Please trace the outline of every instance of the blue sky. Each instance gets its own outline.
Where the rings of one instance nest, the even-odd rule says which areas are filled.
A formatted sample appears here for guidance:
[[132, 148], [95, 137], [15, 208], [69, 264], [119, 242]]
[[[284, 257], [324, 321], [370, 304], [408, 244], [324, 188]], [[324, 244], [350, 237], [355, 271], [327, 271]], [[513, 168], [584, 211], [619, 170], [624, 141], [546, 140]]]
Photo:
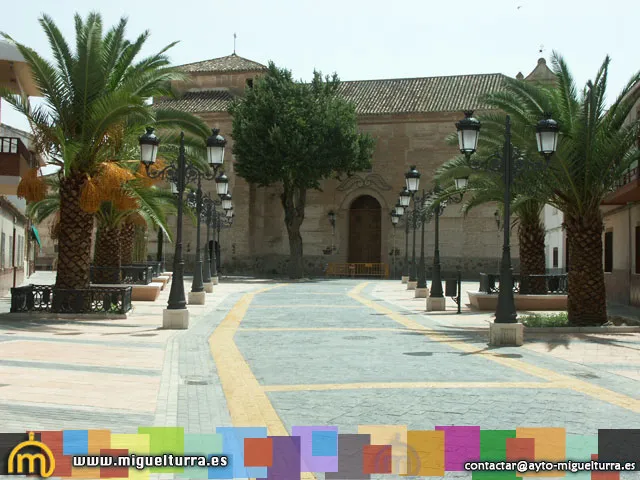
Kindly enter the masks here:
[[[233, 50], [233, 33], [237, 33], [237, 54], [262, 63], [272, 60], [292, 70], [296, 77], [308, 79], [315, 68], [326, 73], [337, 72], [342, 80], [412, 77], [498, 72], [514, 76], [521, 70], [526, 76], [535, 66], [542, 45], [546, 58], [555, 49], [565, 56], [580, 87], [594, 75], [607, 53], [612, 57], [609, 96], [611, 101], [635, 71], [640, 69], [637, 35], [637, 21], [640, 16], [640, 2], [623, 0], [594, 1], [590, 0], [462, 0], [454, 1], [410, 0], [381, 1], [339, 0], [225, 0], [221, 1], [185, 0], [175, 2], [67, 0], [56, 2], [41, 0], [25, 0], [15, 3], [11, 13], [0, 16], [0, 30], [49, 57], [48, 43], [37, 21], [42, 12], [51, 15], [69, 39], [73, 38], [73, 13], [101, 12], [106, 25], [112, 25], [122, 16], [128, 16], [130, 39], [148, 28], [152, 34], [147, 46], [149, 54], [174, 40], [181, 42], [169, 52], [173, 62], [179, 64], [229, 55]], [[29, 127], [27, 121], [3, 102], [1, 122], [25, 129]]]

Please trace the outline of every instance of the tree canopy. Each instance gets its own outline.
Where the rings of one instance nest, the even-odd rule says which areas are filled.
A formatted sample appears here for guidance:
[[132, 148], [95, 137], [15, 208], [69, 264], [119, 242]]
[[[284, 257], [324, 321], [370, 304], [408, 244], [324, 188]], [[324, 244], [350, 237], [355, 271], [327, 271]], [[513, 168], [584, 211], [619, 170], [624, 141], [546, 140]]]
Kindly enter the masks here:
[[320, 188], [320, 181], [336, 174], [356, 172], [370, 168], [370, 160], [373, 150], [373, 138], [358, 131], [355, 107], [338, 94], [339, 80], [337, 75], [323, 77], [320, 72], [314, 72], [313, 80], [309, 83], [294, 81], [291, 72], [277, 67], [271, 61], [266, 75], [255, 82], [244, 98], [234, 103], [230, 109], [233, 119], [234, 154], [236, 159], [236, 172], [248, 181], [263, 186], [282, 182], [286, 188], [315, 189]]

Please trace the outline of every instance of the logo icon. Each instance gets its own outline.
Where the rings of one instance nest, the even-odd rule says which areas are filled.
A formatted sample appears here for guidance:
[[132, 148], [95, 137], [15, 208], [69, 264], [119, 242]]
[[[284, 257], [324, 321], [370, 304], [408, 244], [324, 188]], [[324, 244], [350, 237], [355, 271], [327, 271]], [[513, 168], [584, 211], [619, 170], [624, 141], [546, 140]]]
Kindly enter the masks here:
[[378, 467], [382, 466], [387, 462], [391, 461], [392, 472], [404, 476], [415, 476], [419, 475], [421, 468], [421, 463], [420, 456], [416, 450], [411, 446], [403, 442], [399, 433], [396, 433], [391, 443], [392, 450], [391, 459], [382, 452], [375, 456], [374, 464]]
[[[30, 475], [37, 474], [36, 469], [36, 460], [39, 460], [39, 476], [44, 478], [51, 477], [55, 468], [55, 459], [53, 453], [44, 443], [34, 440], [35, 436], [33, 432], [28, 432], [29, 440], [18, 444], [11, 452], [9, 456], [7, 468], [9, 474], [15, 474]], [[38, 448], [42, 453], [21, 453], [21, 450], [28, 449]], [[27, 472], [24, 471], [25, 461], [27, 462]]]

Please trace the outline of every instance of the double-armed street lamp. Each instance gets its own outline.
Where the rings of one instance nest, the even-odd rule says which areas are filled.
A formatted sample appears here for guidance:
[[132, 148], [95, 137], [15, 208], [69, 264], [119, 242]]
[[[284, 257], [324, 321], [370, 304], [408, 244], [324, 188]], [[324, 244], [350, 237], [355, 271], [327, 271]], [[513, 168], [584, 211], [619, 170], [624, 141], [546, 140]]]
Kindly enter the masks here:
[[184, 132], [180, 133], [180, 145], [177, 163], [172, 163], [161, 169], [155, 168], [160, 140], [154, 133], [154, 129], [148, 126], [146, 133], [139, 137], [139, 142], [141, 149], [141, 162], [144, 166], [146, 174], [149, 178], [159, 178], [170, 182], [173, 191], [177, 196], [177, 229], [172, 282], [167, 308], [163, 312], [163, 328], [188, 329], [189, 315], [186, 305], [184, 286], [184, 261], [182, 253], [182, 229], [184, 193], [187, 184], [197, 180], [198, 187], [196, 197], [198, 212], [198, 245], [196, 253], [196, 269], [194, 276], [191, 293], [197, 295], [190, 295], [190, 303], [197, 303], [202, 298], [201, 304], [204, 303], [204, 286], [202, 280], [202, 267], [199, 247], [200, 229], [200, 219], [202, 203], [201, 180], [215, 178], [218, 190], [225, 184], [228, 189], [228, 179], [223, 173], [216, 178], [216, 173], [223, 163], [226, 140], [220, 135], [218, 129], [214, 129], [206, 142], [207, 162], [212, 171], [204, 173], [193, 166], [186, 164]]
[[[515, 175], [528, 170], [541, 171], [548, 166], [550, 158], [557, 149], [559, 132], [558, 123], [551, 118], [551, 114], [546, 113], [536, 126], [536, 140], [538, 152], [544, 157], [545, 162], [536, 162], [519, 152], [515, 151], [511, 141], [511, 124], [510, 115], [505, 116], [505, 140], [502, 154], [496, 153], [480, 163], [470, 157], [476, 152], [481, 124], [473, 115], [473, 111], [465, 111], [465, 118], [456, 123], [460, 151], [466, 156], [469, 166], [473, 169], [481, 169], [503, 174], [504, 186], [504, 235], [502, 257], [500, 269], [499, 292], [495, 320], [490, 326], [490, 344], [495, 345], [523, 345], [523, 325], [517, 322], [517, 314], [514, 297], [510, 245], [511, 185]], [[467, 188], [468, 177], [462, 177], [455, 180], [459, 189]]]

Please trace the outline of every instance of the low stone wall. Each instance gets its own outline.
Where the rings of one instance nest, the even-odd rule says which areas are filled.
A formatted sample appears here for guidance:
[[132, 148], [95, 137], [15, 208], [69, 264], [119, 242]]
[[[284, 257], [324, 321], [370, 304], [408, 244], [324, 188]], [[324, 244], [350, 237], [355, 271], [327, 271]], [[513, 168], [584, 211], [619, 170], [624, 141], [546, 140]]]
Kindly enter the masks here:
[[[222, 251], [222, 270], [224, 275], [252, 275], [266, 277], [276, 277], [288, 275], [289, 255], [264, 255], [248, 257], [228, 256]], [[443, 279], [456, 276], [458, 267], [461, 268], [462, 277], [466, 280], [479, 280], [479, 273], [499, 273], [498, 259], [492, 258], [469, 258], [441, 257], [441, 270]], [[343, 263], [330, 255], [319, 255], [315, 256], [305, 256], [304, 261], [306, 277], [318, 277], [323, 276], [327, 265], [331, 262]], [[184, 254], [185, 274], [190, 275], [194, 271], [195, 254]], [[401, 257], [395, 267], [395, 276], [392, 264], [388, 264], [391, 277], [400, 278], [404, 263], [404, 257]], [[433, 266], [433, 258], [428, 256], [425, 261], [427, 272], [427, 278], [430, 279]], [[172, 271], [173, 255], [166, 255], [165, 264], [167, 270]], [[516, 273], [519, 269], [519, 261], [516, 257], [513, 261], [513, 268]]]

